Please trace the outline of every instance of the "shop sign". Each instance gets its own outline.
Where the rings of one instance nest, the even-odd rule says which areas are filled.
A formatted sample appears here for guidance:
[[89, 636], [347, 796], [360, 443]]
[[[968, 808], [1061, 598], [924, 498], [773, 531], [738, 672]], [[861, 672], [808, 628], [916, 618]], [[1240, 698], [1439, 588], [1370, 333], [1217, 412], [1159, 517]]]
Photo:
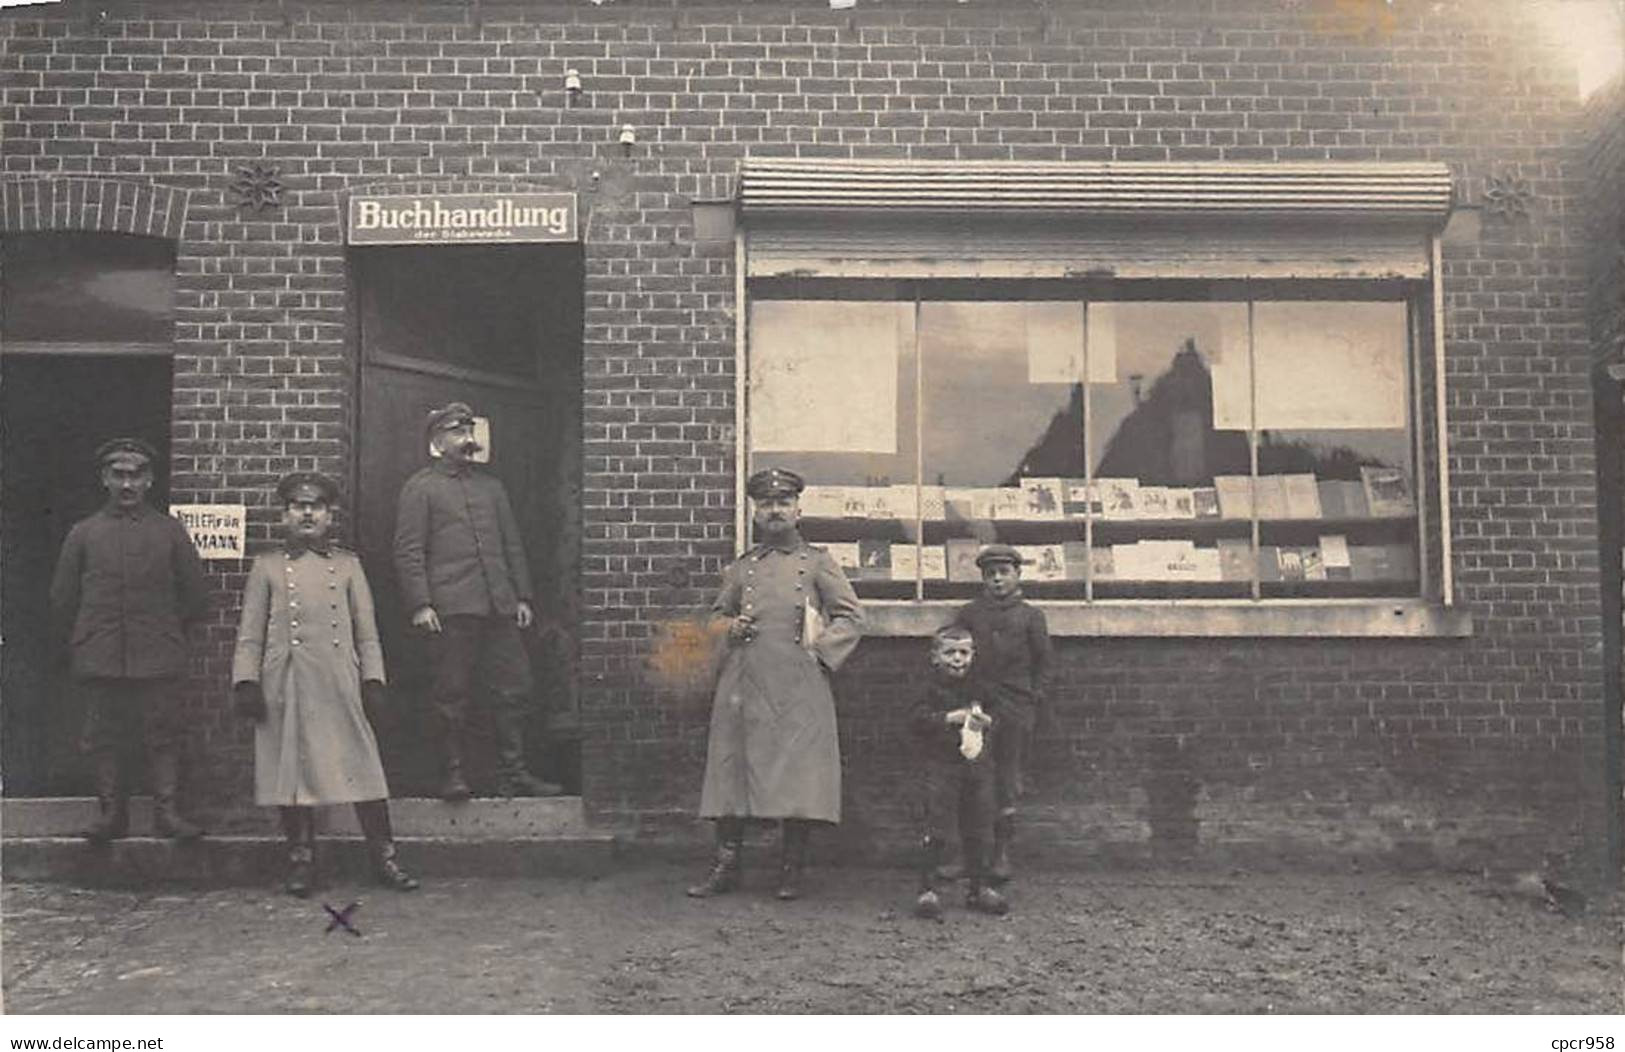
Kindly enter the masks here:
[[352, 195], [349, 201], [347, 221], [348, 243], [365, 245], [408, 244], [521, 243], [572, 242], [579, 239], [577, 196], [571, 193]]
[[187, 504], [170, 506], [170, 513], [182, 522], [202, 560], [245, 559], [246, 509], [244, 505], [213, 505]]

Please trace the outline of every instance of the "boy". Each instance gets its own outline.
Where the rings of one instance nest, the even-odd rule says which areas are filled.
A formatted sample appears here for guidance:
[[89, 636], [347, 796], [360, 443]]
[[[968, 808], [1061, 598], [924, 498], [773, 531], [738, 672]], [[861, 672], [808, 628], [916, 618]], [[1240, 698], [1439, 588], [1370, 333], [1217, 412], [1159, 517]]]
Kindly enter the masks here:
[[390, 825], [387, 788], [372, 726], [383, 703], [385, 672], [370, 590], [358, 557], [328, 539], [338, 489], [329, 479], [318, 474], [294, 473], [281, 479], [276, 490], [284, 505], [284, 547], [256, 557], [246, 586], [233, 664], [234, 710], [255, 723], [255, 785], [258, 804], [278, 807], [289, 850], [288, 893], [304, 898], [314, 879], [314, 806], [351, 802], [368, 843], [377, 882], [398, 891], [413, 891], [419, 884], [398, 866]]
[[975, 560], [985, 582], [983, 594], [959, 610], [954, 622], [970, 630], [975, 643], [977, 657], [974, 679], [988, 713], [998, 722], [1000, 730], [994, 737], [995, 788], [997, 811], [993, 833], [993, 856], [989, 877], [996, 883], [1007, 882], [1013, 874], [1009, 858], [1017, 801], [1023, 790], [1023, 753], [1040, 707], [1046, 703], [1045, 686], [1051, 651], [1045, 615], [1023, 599], [1020, 583], [1021, 554], [1008, 545], [994, 544], [984, 547]]
[[986, 882], [986, 850], [992, 827], [994, 800], [994, 767], [988, 737], [996, 737], [990, 717], [983, 713], [970, 673], [976, 648], [969, 629], [951, 624], [936, 632], [931, 655], [932, 674], [913, 715], [913, 725], [921, 740], [920, 765], [924, 791], [924, 831], [919, 890], [914, 909], [917, 917], [939, 919], [943, 909], [936, 889], [937, 873], [949, 837], [957, 828], [968, 885], [966, 906], [995, 916], [1008, 913], [1008, 902]]
[[128, 835], [128, 781], [123, 763], [129, 744], [145, 745], [158, 835], [188, 841], [204, 832], [180, 815], [176, 802], [180, 750], [187, 733], [181, 685], [187, 671], [187, 629], [203, 619], [209, 606], [202, 564], [183, 525], [148, 502], [158, 454], [141, 439], [117, 438], [102, 445], [96, 454], [107, 502], [99, 511], [74, 525], [64, 542], [51, 584], [53, 614], [69, 639], [72, 675], [88, 700], [84, 747], [92, 755], [99, 816], [82, 835], [99, 845]]

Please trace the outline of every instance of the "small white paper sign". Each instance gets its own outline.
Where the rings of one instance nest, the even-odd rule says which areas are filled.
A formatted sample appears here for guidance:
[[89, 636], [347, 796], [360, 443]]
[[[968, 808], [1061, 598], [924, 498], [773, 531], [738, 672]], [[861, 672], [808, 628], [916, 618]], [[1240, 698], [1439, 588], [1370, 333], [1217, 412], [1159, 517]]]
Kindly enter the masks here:
[[246, 509], [244, 505], [213, 505], [187, 504], [170, 506], [170, 514], [181, 521], [202, 560], [245, 559]]

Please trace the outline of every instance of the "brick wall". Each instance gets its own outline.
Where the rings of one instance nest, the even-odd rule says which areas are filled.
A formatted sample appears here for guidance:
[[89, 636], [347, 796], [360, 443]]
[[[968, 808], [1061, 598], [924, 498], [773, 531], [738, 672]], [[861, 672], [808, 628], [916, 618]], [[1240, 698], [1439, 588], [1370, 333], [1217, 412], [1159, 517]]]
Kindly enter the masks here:
[[[1034, 815], [1048, 841], [1127, 855], [1190, 844], [1455, 859], [1514, 844], [1527, 856], [1592, 842], [1607, 819], [1601, 772], [1600, 635], [1578, 104], [1562, 62], [1518, 0], [1259, 0], [1053, 5], [883, 2], [838, 12], [821, 3], [212, 3], [156, 1], [7, 10], [0, 18], [0, 127], [5, 182], [80, 177], [187, 191], [189, 206], [180, 241], [174, 484], [177, 499], [248, 502], [263, 535], [268, 480], [294, 466], [350, 474], [353, 384], [338, 203], [344, 189], [416, 180], [577, 188], [587, 209], [581, 655], [588, 803], [602, 820], [652, 834], [691, 828], [709, 707], [700, 676], [676, 685], [648, 674], [657, 643], [705, 601], [733, 547], [734, 279], [731, 247], [693, 241], [688, 201], [721, 194], [745, 156], [1079, 159], [1444, 160], [1458, 173], [1462, 202], [1478, 205], [1492, 176], [1528, 182], [1529, 215], [1483, 221], [1446, 250], [1446, 317], [1458, 595], [1476, 619], [1472, 640], [1390, 642], [1071, 640], [1061, 643], [1057, 727], [1044, 743]], [[849, 789], [844, 843], [859, 851], [899, 842], [898, 704], [918, 663], [918, 643], [871, 639], [838, 680]], [[214, 706], [197, 733], [205, 779], [243, 790], [247, 737]], [[226, 571], [199, 690], [219, 694], [241, 568]], [[229, 186], [255, 160], [280, 168], [283, 207], [258, 213], [238, 207]], [[562, 88], [566, 68], [580, 69], [584, 90], [572, 107]], [[628, 158], [614, 141], [623, 122], [639, 137]]]

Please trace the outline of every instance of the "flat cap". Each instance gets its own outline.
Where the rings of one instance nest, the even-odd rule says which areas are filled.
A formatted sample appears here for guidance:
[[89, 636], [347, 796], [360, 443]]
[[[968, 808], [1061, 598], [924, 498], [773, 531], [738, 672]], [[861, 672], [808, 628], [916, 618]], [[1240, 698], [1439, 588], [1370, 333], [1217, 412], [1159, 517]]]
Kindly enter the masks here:
[[127, 455], [138, 455], [146, 459], [149, 464], [157, 461], [157, 454], [152, 446], [139, 438], [127, 437], [118, 437], [105, 442], [96, 449], [95, 456], [99, 465], [116, 456]]
[[339, 503], [339, 492], [337, 484], [328, 476], [313, 472], [294, 472], [283, 476], [276, 485], [276, 495], [285, 504], [291, 502], [300, 488], [305, 487], [313, 488], [320, 494], [323, 501], [330, 505]]
[[431, 437], [438, 432], [474, 422], [474, 412], [468, 404], [461, 402], [452, 402], [442, 407], [431, 410], [427, 415], [425, 432], [427, 436]]
[[980, 568], [984, 568], [989, 565], [1001, 563], [1007, 563], [1019, 567], [1026, 561], [1020, 553], [1012, 546], [1005, 544], [991, 544], [982, 548], [978, 553], [975, 560], [976, 565]]
[[795, 472], [784, 468], [776, 467], [757, 472], [748, 479], [746, 486], [747, 495], [755, 500], [773, 496], [798, 495], [803, 491], [805, 484], [801, 476]]

